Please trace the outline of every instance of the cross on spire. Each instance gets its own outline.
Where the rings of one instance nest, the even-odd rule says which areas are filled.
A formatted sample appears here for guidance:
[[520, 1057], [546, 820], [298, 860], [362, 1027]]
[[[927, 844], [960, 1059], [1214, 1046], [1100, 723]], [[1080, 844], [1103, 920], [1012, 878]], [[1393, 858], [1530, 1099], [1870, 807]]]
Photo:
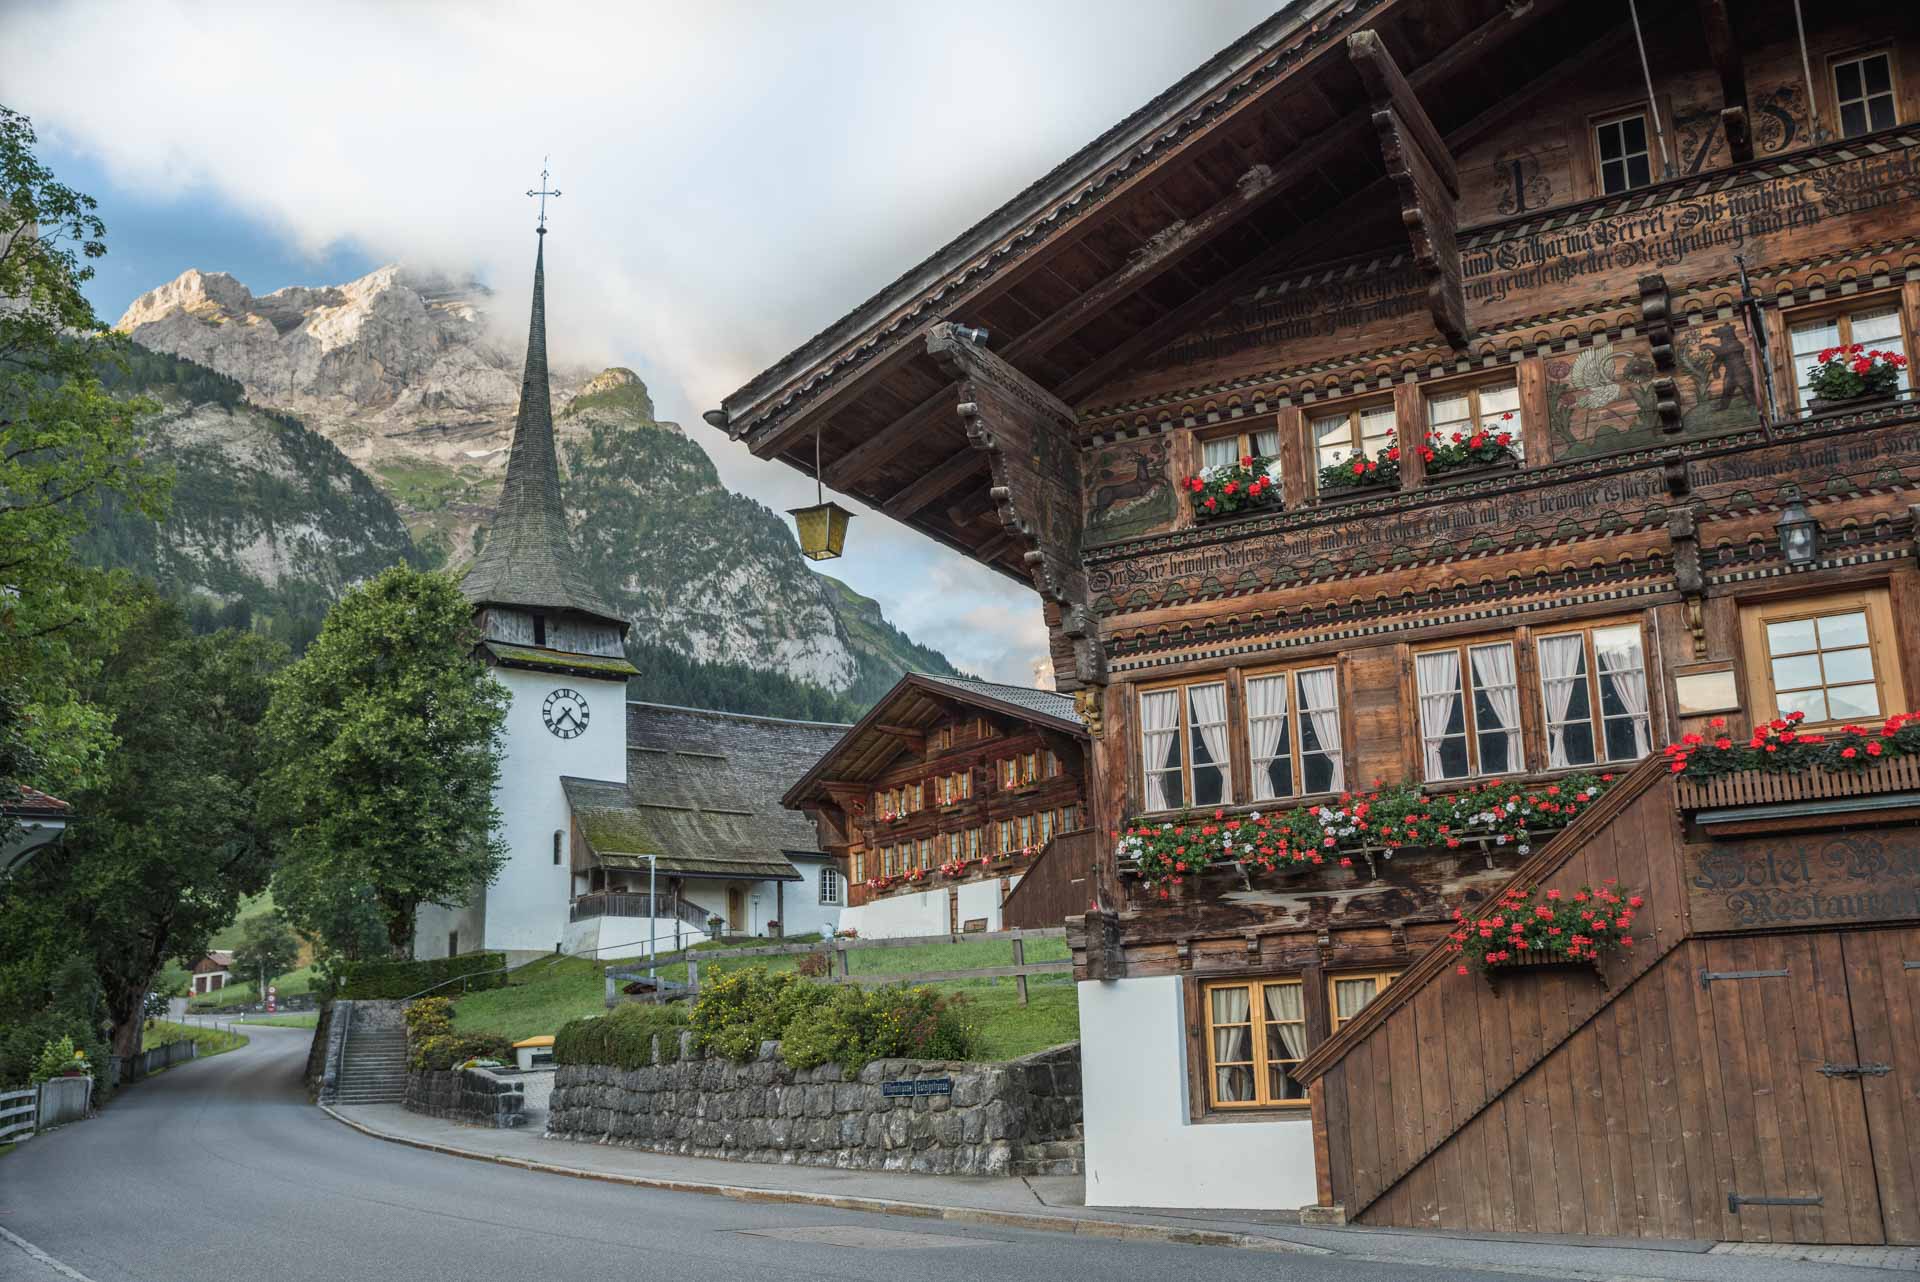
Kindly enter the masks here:
[[543, 157], [543, 168], [540, 178], [542, 187], [538, 190], [528, 190], [525, 194], [529, 197], [539, 197], [540, 201], [537, 230], [537, 234], [545, 236], [545, 202], [547, 197], [559, 198], [563, 193], [558, 189], [548, 189], [549, 174], [546, 166], [551, 157]]

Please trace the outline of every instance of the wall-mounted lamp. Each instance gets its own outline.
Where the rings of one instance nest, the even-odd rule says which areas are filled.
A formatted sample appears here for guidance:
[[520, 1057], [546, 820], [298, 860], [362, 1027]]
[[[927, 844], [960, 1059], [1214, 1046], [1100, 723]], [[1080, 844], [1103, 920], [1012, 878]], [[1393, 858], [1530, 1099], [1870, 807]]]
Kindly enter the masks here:
[[1798, 486], [1790, 484], [1783, 487], [1782, 494], [1787, 504], [1776, 521], [1779, 543], [1789, 565], [1797, 567], [1810, 565], [1818, 558], [1821, 530], [1818, 521], [1806, 510]]

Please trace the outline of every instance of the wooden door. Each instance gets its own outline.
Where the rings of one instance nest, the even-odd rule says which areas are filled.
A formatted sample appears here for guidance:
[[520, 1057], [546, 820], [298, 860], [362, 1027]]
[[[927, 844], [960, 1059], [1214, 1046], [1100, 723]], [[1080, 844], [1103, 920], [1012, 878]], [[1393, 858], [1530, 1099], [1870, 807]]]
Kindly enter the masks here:
[[1708, 1062], [1708, 1101], [1717, 1162], [1727, 1196], [1722, 1236], [1732, 1240], [1872, 1245], [1886, 1241], [1862, 1080], [1821, 1070], [1857, 1063], [1848, 971], [1840, 934], [1720, 938], [1704, 942], [1701, 981], [1712, 1034], [1703, 1049]]
[[1844, 936], [1857, 1064], [1868, 1124], [1872, 1166], [1879, 1188], [1879, 1200], [1888, 1242], [1920, 1245], [1920, 928], [1854, 932]]
[[728, 929], [737, 933], [744, 931], [745, 905], [746, 899], [744, 890], [736, 885], [728, 888]]

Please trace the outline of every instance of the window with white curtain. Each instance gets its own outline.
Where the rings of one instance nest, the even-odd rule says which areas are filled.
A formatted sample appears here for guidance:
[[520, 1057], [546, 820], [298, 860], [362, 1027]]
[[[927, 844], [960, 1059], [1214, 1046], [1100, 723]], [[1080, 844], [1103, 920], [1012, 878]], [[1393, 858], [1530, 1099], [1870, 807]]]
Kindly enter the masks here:
[[1141, 696], [1141, 745], [1145, 806], [1148, 811], [1172, 809], [1187, 805], [1215, 805], [1231, 803], [1231, 775], [1225, 682], [1214, 681], [1145, 692]]
[[[1807, 320], [1789, 321], [1789, 336], [1794, 375], [1800, 404], [1804, 409], [1812, 399], [1809, 377], [1821, 350], [1856, 344], [1869, 349], [1905, 355], [1907, 350], [1899, 305], [1890, 299], [1873, 305]], [[1910, 366], [1898, 369], [1896, 385], [1901, 390], [1910, 388]]]
[[1242, 457], [1254, 456], [1274, 460], [1279, 454], [1279, 438], [1277, 426], [1264, 429], [1203, 439], [1200, 443], [1202, 470], [1209, 472], [1217, 468], [1236, 466]]
[[824, 867], [820, 870], [819, 883], [819, 903], [823, 905], [838, 905], [841, 901], [842, 895], [840, 874], [834, 868]]
[[1329, 1008], [1332, 1031], [1337, 1032], [1347, 1022], [1361, 1013], [1400, 973], [1396, 971], [1367, 974], [1336, 975], [1328, 979]]
[[1517, 382], [1508, 381], [1430, 395], [1426, 401], [1429, 431], [1444, 442], [1450, 442], [1454, 432], [1469, 437], [1479, 430], [1496, 437], [1503, 432], [1512, 435], [1511, 448], [1517, 456], [1522, 452], [1522, 424]]
[[1652, 750], [1644, 650], [1639, 625], [1628, 624], [1540, 636], [1537, 641], [1549, 769], [1639, 759]]
[[1395, 439], [1396, 413], [1393, 403], [1389, 403], [1316, 417], [1310, 421], [1317, 469], [1350, 460], [1359, 455], [1371, 460]]
[[1416, 654], [1415, 661], [1425, 778], [1430, 781], [1509, 773], [1525, 769], [1514, 648], [1509, 641], [1451, 647]]
[[1262, 673], [1246, 680], [1247, 748], [1251, 771], [1251, 800], [1260, 801], [1339, 790], [1344, 787], [1335, 670], [1329, 667], [1292, 672]]
[[1209, 984], [1203, 992], [1208, 1044], [1208, 1090], [1210, 1103], [1216, 1108], [1299, 1107], [1308, 1104], [1306, 1087], [1293, 1074], [1308, 1049], [1302, 980], [1290, 979], [1242, 981]]

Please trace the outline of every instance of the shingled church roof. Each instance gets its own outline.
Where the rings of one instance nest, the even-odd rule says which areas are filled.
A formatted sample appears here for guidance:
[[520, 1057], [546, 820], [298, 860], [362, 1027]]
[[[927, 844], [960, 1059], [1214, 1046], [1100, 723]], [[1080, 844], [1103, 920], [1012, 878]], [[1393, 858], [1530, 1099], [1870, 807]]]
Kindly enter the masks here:
[[544, 228], [536, 258], [527, 357], [507, 473], [496, 513], [480, 551], [461, 582], [464, 594], [477, 604], [495, 604], [534, 609], [573, 610], [617, 623], [624, 633], [628, 621], [584, 579], [572, 545], [561, 495], [552, 417], [544, 316]]

